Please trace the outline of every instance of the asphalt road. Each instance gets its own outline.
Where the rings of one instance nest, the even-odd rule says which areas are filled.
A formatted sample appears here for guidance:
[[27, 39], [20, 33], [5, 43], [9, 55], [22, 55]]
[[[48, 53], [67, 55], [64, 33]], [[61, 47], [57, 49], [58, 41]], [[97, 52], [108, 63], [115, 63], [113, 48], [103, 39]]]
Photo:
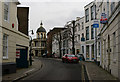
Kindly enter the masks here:
[[21, 80], [80, 80], [82, 79], [81, 75], [82, 77], [82, 65], [79, 63], [75, 64], [77, 63], [62, 63], [62, 61], [58, 60], [51, 59], [47, 58], [40, 58], [41, 62], [42, 60], [43, 66], [38, 72], [36, 72], [29, 76]]

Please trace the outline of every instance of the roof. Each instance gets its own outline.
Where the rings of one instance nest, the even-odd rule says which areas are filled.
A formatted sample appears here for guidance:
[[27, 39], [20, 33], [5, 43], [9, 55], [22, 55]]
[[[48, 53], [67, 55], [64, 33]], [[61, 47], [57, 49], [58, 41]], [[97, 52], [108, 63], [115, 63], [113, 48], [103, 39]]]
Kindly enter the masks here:
[[40, 32], [46, 32], [46, 31], [42, 26], [43, 25], [41, 21], [41, 24], [39, 25], [42, 25], [37, 29], [37, 33]]
[[37, 32], [46, 32], [46, 30], [42, 27], [41, 27], [37, 29]]

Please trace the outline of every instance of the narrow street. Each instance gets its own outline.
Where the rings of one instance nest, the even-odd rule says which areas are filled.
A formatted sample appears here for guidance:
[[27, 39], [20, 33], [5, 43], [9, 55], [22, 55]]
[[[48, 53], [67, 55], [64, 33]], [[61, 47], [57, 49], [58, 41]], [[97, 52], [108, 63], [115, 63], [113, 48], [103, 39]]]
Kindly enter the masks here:
[[39, 71], [21, 80], [82, 80], [82, 66], [79, 62], [79, 64], [73, 63], [62, 63], [62, 62], [61, 60], [57, 60], [44, 58], [40, 58], [41, 62], [42, 60], [43, 65], [42, 69]]

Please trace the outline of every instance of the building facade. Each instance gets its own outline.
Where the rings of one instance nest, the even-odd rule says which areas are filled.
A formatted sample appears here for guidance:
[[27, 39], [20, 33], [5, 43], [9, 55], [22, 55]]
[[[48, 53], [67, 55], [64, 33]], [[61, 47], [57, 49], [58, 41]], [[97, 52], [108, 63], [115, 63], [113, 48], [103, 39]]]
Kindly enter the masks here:
[[61, 46], [62, 57], [64, 54], [72, 54], [72, 38], [70, 37], [72, 37], [71, 33], [71, 29], [70, 25], [65, 26], [67, 27], [67, 28], [61, 31], [61, 37], [62, 35], [61, 39], [62, 37], [61, 43], [62, 48]]
[[28, 36], [28, 31], [29, 33], [28, 29], [29, 31], [28, 27], [29, 23], [29, 7], [19, 7], [18, 5], [17, 9], [17, 13], [18, 23], [18, 31], [22, 32], [23, 33]]
[[94, 55], [95, 57], [95, 29], [93, 27], [93, 23], [96, 18], [96, 4], [95, 6], [94, 1], [90, 3], [84, 7], [85, 11], [85, 21], [84, 19], [85, 23], [84, 25], [85, 27], [85, 34], [86, 38], [85, 36], [86, 41], [85, 46], [86, 44], [85, 48], [86, 52], [85, 50], [85, 57], [86, 61], [94, 61], [95, 59]]
[[52, 52], [55, 58], [56, 57], [62, 57], [62, 55], [60, 54], [62, 54], [61, 50], [62, 44], [61, 46], [62, 42], [61, 44], [62, 36], [61, 32], [62, 30], [63, 29], [64, 29], [63, 27], [62, 29], [61, 27], [61, 31], [57, 32], [58, 33], [53, 34], [52, 39]]
[[100, 35], [101, 43], [101, 61], [100, 61], [102, 68], [103, 68], [109, 72], [114, 76], [120, 79], [120, 53], [119, 49], [120, 47], [120, 32], [119, 34], [120, 30], [119, 26], [120, 24], [120, 1], [118, 2], [119, 1], [114, 2], [108, 1], [106, 2], [105, 1], [98, 3], [99, 5], [99, 14], [105, 13], [107, 16], [107, 23], [103, 24], [101, 24], [101, 37]]
[[34, 55], [35, 56], [44, 56], [42, 55], [47, 53], [46, 44], [46, 31], [43, 27], [42, 25], [43, 25], [41, 21], [40, 27], [37, 29], [36, 35], [36, 39], [33, 39], [32, 44], [32, 52]]
[[[59, 37], [60, 35], [59, 35], [61, 31], [64, 30], [65, 28], [62, 27], [55, 27], [47, 33], [47, 55], [48, 55], [48, 57], [52, 57], [52, 55], [54, 52], [55, 51], [56, 54], [56, 49], [54, 51], [55, 45], [52, 45], [52, 41], [54, 44], [57, 44], [57, 49], [59, 47], [59, 44], [57, 44], [58, 43], [58, 40], [55, 40], [55, 38], [53, 38], [56, 33], [59, 33], [57, 36]], [[59, 52], [60, 53], [61, 51], [59, 51], [57, 50], [58, 52], [57, 53]], [[58, 38], [59, 40], [60, 38]], [[61, 35], [62, 36], [62, 35]], [[54, 40], [53, 39], [54, 39]], [[60, 44], [61, 44], [61, 43]], [[60, 55], [60, 54], [59, 55]]]
[[[17, 11], [17, 5], [20, 4], [17, 0], [17, 2], [3, 2], [5, 1], [1, 2], [0, 0], [0, 5], [1, 3], [0, 8], [1, 9], [0, 16], [1, 14], [0, 18], [1, 16], [0, 23], [0, 44], [1, 42], [0, 46], [0, 50], [2, 61], [2, 73], [5, 74], [16, 72], [16, 67], [17, 63], [16, 60], [17, 58], [21, 58], [22, 52], [24, 50], [21, 51], [21, 47], [22, 49], [24, 48], [25, 50], [25, 54], [24, 52], [23, 56], [26, 56], [27, 60], [28, 60], [30, 60], [27, 57], [29, 53], [28, 51], [29, 49], [29, 37], [21, 32], [18, 31], [18, 26]], [[19, 57], [16, 57], [16, 54], [19, 49]], [[27, 61], [27, 62], [28, 65], [28, 61]]]
[[[75, 41], [75, 45], [76, 47], [75, 48], [76, 54], [80, 54], [78, 53], [83, 54], [84, 58], [85, 56], [86, 57], [85, 50], [86, 52], [85, 43], [85, 30], [84, 23], [85, 25], [84, 19], [85, 21], [84, 17], [82, 17], [77, 20], [76, 21], [76, 29], [75, 36], [78, 36], [74, 39], [77, 39]], [[86, 59], [86, 58], [85, 58], [85, 59]]]

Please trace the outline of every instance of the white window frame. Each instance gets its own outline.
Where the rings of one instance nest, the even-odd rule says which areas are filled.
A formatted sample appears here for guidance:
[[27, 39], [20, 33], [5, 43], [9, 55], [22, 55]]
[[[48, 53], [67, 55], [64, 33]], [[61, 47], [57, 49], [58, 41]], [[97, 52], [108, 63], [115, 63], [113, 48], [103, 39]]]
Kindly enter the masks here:
[[94, 20], [94, 6], [91, 6], [90, 10], [91, 8], [91, 20]]
[[[4, 21], [10, 22], [9, 21], [9, 2], [5, 2], [4, 5]], [[7, 18], [6, 16], [7, 19], [5, 19], [5, 4], [8, 8], [6, 10], [7, 12], [7, 16], [6, 14]]]
[[89, 26], [87, 26], [86, 29], [86, 40], [87, 40], [91, 39], [88, 37], [90, 36], [89, 33]]
[[114, 32], [113, 35], [113, 59], [115, 59], [116, 47], [116, 32]]
[[85, 21], [88, 22], [89, 22], [89, 9], [88, 7], [85, 11]]
[[94, 36], [95, 33], [93, 32], [95, 32], [92, 24], [91, 27], [91, 39], [94, 39], [95, 34]]
[[3, 58], [4, 59], [8, 59], [8, 36], [7, 34], [3, 34], [3, 39], [5, 35], [6, 38], [7, 36], [6, 41], [6, 47], [7, 49], [4, 51], [4, 46], [5, 48], [4, 43], [4, 39], [3, 42], [3, 53], [4, 55], [4, 52], [6, 52], [6, 56], [3, 55]]

